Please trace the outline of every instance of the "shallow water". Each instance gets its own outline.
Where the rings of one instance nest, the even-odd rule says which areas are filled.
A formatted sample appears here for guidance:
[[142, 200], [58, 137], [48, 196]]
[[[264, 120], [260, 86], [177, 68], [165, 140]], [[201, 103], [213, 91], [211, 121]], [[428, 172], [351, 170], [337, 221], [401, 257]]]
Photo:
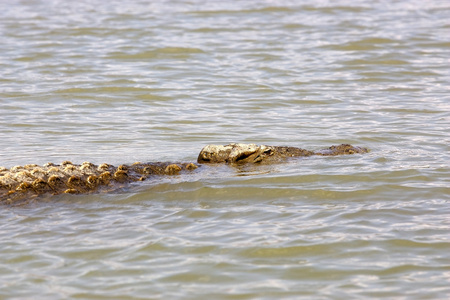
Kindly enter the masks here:
[[224, 166], [208, 167], [190, 176], [175, 176], [137, 184], [110, 194], [70, 195], [43, 198], [24, 207], [0, 207], [0, 298], [11, 299], [280, 299], [360, 299], [383, 298], [410, 299], [447, 299], [450, 295], [450, 210], [449, 206], [450, 94], [450, 5], [445, 1], [245, 1], [233, 2], [197, 1], [71, 1], [7, 1], [0, 3], [0, 164], [6, 167], [34, 163], [70, 161], [119, 164], [140, 161], [193, 161], [204, 144], [240, 142], [295, 146], [315, 150], [342, 142], [371, 148], [370, 154], [339, 157], [312, 157], [272, 166], [233, 168]]

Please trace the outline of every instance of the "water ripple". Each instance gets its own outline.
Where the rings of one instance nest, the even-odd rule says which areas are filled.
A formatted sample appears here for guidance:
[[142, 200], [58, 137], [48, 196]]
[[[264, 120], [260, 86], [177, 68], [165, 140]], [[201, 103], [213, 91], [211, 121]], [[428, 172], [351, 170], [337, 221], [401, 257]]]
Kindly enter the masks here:
[[121, 164], [137, 161], [193, 161], [204, 144], [238, 142], [297, 146], [313, 150], [344, 142], [371, 148], [369, 154], [339, 157], [309, 157], [273, 166], [205, 167], [191, 176], [154, 179], [109, 194], [67, 195], [43, 198], [24, 207], [0, 208], [0, 298], [166, 299], [233, 298], [289, 299], [370, 298], [447, 299], [450, 294], [449, 238], [449, 100], [448, 37], [450, 6], [442, 1], [408, 1], [386, 2], [348, 1], [308, 3], [285, 0], [269, 4], [256, 1], [218, 2], [173, 0], [168, 2], [128, 1], [56, 1], [0, 2], [0, 67], [0, 166], [65, 161]]

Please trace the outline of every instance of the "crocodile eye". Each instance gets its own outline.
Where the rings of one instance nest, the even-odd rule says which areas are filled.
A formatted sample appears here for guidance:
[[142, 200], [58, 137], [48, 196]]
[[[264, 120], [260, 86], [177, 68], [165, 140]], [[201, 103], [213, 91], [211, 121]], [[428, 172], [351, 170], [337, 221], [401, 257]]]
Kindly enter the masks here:
[[265, 151], [264, 149], [264, 154], [266, 154], [271, 155], [272, 153], [272, 149], [266, 149]]
[[241, 153], [235, 158], [235, 162], [237, 163], [241, 162], [246, 159], [253, 155], [256, 152], [252, 151], [254, 152], [245, 152]]

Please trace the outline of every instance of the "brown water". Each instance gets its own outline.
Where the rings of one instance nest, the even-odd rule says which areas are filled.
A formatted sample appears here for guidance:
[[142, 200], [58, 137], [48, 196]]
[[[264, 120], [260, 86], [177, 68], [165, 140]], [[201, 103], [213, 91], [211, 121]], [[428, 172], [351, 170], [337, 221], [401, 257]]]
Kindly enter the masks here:
[[339, 143], [349, 143], [370, 148], [370, 154], [339, 157], [313, 157], [273, 166], [236, 169], [224, 166], [207, 168], [195, 175], [165, 178], [133, 185], [116, 193], [89, 195], [66, 195], [43, 199], [24, 207], [0, 207], [0, 299], [448, 299], [450, 295], [450, 133], [450, 3], [444, 1], [199, 1], [3, 1], [0, 5], [0, 166], [10, 167], [20, 164], [69, 161], [119, 164], [137, 161], [194, 161], [202, 146], [211, 143], [245, 142], [295, 146], [315, 150]]

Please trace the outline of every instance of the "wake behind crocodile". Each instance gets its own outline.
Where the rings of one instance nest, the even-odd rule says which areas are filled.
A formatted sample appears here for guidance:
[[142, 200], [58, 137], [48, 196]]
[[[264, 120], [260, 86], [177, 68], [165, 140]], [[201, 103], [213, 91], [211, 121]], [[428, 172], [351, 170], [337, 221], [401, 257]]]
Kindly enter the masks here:
[[347, 144], [343, 144], [316, 151], [311, 151], [296, 147], [259, 145], [253, 144], [238, 144], [234, 143], [226, 145], [207, 145], [200, 152], [196, 163], [188, 162], [181, 163], [177, 162], [151, 162], [145, 163], [137, 162], [130, 165], [124, 165], [114, 166], [106, 163], [98, 165], [88, 162], [80, 164], [74, 164], [68, 160], [58, 164], [48, 163], [42, 166], [31, 164], [23, 166], [16, 166], [9, 169], [2, 167], [0, 171], [0, 203], [7, 204], [15, 204], [40, 197], [44, 195], [56, 195], [65, 193], [76, 194], [82, 194], [114, 191], [127, 186], [133, 182], [143, 181], [162, 176], [180, 175], [193, 172], [200, 167], [204, 167], [209, 164], [226, 164], [232, 166], [267, 164], [279, 163], [295, 157], [306, 157], [315, 155], [324, 156], [330, 156], [363, 153], [367, 153], [368, 149]]

